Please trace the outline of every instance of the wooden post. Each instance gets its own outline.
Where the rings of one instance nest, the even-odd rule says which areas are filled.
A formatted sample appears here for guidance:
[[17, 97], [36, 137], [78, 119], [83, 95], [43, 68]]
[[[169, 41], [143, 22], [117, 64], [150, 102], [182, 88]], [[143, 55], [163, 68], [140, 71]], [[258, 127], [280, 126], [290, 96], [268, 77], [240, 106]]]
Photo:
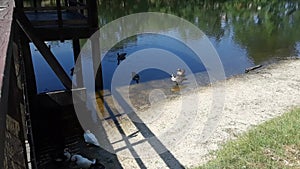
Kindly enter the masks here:
[[[35, 0], [33, 0], [33, 6], [36, 10], [37, 6], [37, 1]], [[37, 10], [34, 11], [37, 12]]]
[[25, 34], [20, 31], [22, 30], [18, 31], [22, 36], [20, 38], [21, 56], [22, 56], [24, 61], [24, 65], [26, 76], [26, 80], [25, 78], [27, 85], [28, 97], [31, 99], [33, 99], [37, 93], [36, 79], [35, 76], [33, 64], [29, 43], [29, 41]]
[[[80, 12], [83, 16], [84, 14], [84, 10], [82, 10], [84, 9], [80, 10]], [[79, 3], [82, 4], [83, 4], [83, 0], [79, 0]]]
[[62, 20], [62, 16], [61, 5], [61, 1], [60, 0], [56, 0], [56, 3], [57, 7], [56, 5], [57, 11], [58, 23], [58, 27], [61, 28], [62, 28], [63, 24]]
[[98, 24], [98, 18], [97, 5], [97, 1], [95, 0], [87, 0], [88, 12], [88, 22], [90, 26], [94, 28], [98, 28], [99, 27]]
[[74, 60], [74, 64], [80, 66], [80, 68], [78, 72], [76, 72], [76, 78], [77, 84], [77, 88], [83, 87], [83, 81], [82, 72], [83, 68], [82, 70], [81, 57], [79, 56], [80, 54], [80, 44], [79, 39], [73, 39], [73, 46]]
[[[16, 40], [20, 41], [18, 43], [18, 44], [20, 48], [20, 54], [23, 60], [23, 66], [25, 73], [24, 71], [23, 77], [24, 75], [25, 85], [26, 89], [24, 89], [24, 94], [26, 97], [25, 102], [26, 108], [25, 112], [27, 113], [35, 111], [34, 108], [35, 103], [35, 99], [37, 92], [36, 80], [34, 70], [31, 54], [29, 43], [29, 39], [26, 36], [18, 26], [17, 25], [15, 30]], [[31, 147], [30, 157], [32, 168], [37, 169], [36, 158], [33, 138], [31, 124], [27, 124], [29, 128], [28, 129], [29, 133], [28, 134], [28, 140]], [[31, 119], [26, 119], [27, 121], [31, 121]], [[27, 114], [25, 115], [30, 117], [31, 116]], [[30, 104], [33, 107], [29, 107]]]
[[58, 28], [60, 41], [64, 42], [62, 41], [64, 41], [63, 33], [62, 35], [63, 21], [61, 7], [61, 0], [56, 0], [57, 16], [58, 20], [57, 18], [58, 24]]
[[24, 7], [23, 2], [23, 0], [15, 0], [15, 4], [16, 8], [22, 9]]
[[[93, 63], [95, 76], [95, 90], [103, 90], [103, 83], [102, 70], [101, 59], [100, 48], [99, 35], [99, 31], [95, 33], [91, 39], [92, 51]], [[97, 63], [99, 63], [99, 65], [97, 68]]]
[[[28, 96], [26, 91], [25, 93], [24, 81], [27, 80], [23, 77], [25, 77], [25, 73], [24, 69], [25, 69], [23, 56], [24, 52], [19, 48], [26, 47], [28, 47], [28, 50], [30, 54], [29, 45], [27, 46], [28, 45], [23, 46], [20, 42], [21, 42], [21, 36], [25, 37], [27, 39], [17, 25], [15, 21], [14, 21], [12, 26], [13, 40], [13, 61], [12, 70], [13, 68], [15, 73], [14, 77], [16, 81], [17, 82], [12, 81], [10, 87], [11, 86], [15, 85], [13, 90], [18, 90], [19, 92], [17, 93], [19, 98], [17, 99], [15, 94], [13, 94], [12, 90], [9, 91], [12, 92], [12, 93], [9, 100], [12, 100], [17, 101], [15, 106], [11, 106], [12, 111], [11, 109], [9, 112], [14, 112], [14, 109], [16, 114], [15, 118], [19, 123], [22, 129], [20, 131], [19, 137], [22, 144], [23, 150], [23, 155], [26, 163], [28, 162], [30, 157], [27, 156], [25, 140], [29, 140], [28, 135], [28, 128], [26, 128], [30, 125], [27, 123], [26, 125], [26, 113], [27, 113], [25, 109], [26, 101], [24, 98]], [[35, 166], [35, 160], [34, 159], [31, 166]], [[21, 83], [22, 85], [20, 86], [13, 83]], [[26, 169], [30, 168], [25, 163]], [[33, 83], [35, 84], [35, 80]], [[16, 68], [18, 67], [19, 69]]]
[[65, 0], [64, 6], [66, 7], [69, 6], [69, 0]]

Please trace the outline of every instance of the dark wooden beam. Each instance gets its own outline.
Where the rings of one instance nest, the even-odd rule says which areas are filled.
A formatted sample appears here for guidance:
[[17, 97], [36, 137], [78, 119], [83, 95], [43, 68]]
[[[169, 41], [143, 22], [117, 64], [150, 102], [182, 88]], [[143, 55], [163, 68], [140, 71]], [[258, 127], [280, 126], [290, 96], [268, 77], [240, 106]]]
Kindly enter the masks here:
[[60, 21], [55, 20], [51, 20], [35, 21], [31, 21], [32, 25], [35, 27], [40, 27], [45, 26], [49, 27], [59, 25], [57, 24], [62, 24], [57, 28], [63, 28], [62, 25], [72, 26], [80, 25], [80, 26], [88, 23], [87, 22], [87, 21], [83, 19], [73, 19], [71, 20], [72, 19], [68, 20]]
[[25, 108], [25, 115], [27, 123], [26, 127], [28, 127], [27, 130], [27, 138], [30, 145], [30, 157], [26, 158], [30, 158], [30, 162], [32, 166], [33, 169], [37, 169], [36, 157], [35, 150], [34, 142], [32, 134], [32, 130], [30, 121], [30, 117], [29, 113], [33, 111], [34, 111], [35, 107], [32, 105], [35, 105], [35, 98], [37, 91], [36, 81], [35, 77], [33, 64], [31, 54], [29, 43], [29, 39], [26, 36], [18, 26], [16, 26], [15, 29], [15, 40], [18, 45], [20, 49], [20, 57], [22, 57], [22, 68], [25, 72], [23, 73], [24, 87], [23, 91], [25, 96], [24, 102]]
[[[70, 91], [64, 91], [66, 90], [50, 92], [39, 94], [36, 96], [38, 105], [43, 107], [46, 108], [52, 108], [59, 107], [70, 106], [74, 104], [78, 104], [82, 102], [84, 100], [86, 100], [86, 89], [84, 88], [75, 88], [77, 89], [73, 89]], [[75, 103], [72, 97], [70, 96], [75, 95], [79, 99], [75, 99]]]
[[15, 0], [15, 4], [16, 8], [20, 8], [20, 9], [24, 7], [23, 2], [23, 0]]
[[76, 76], [77, 87], [83, 87], [83, 82], [82, 69], [83, 71], [82, 66], [81, 57], [79, 57], [80, 53], [80, 44], [79, 39], [73, 39], [73, 46], [74, 60], [74, 64], [80, 66], [79, 70], [75, 73], [73, 73], [77, 75]]
[[75, 63], [77, 59], [81, 57], [79, 57], [80, 51], [80, 43], [79, 39], [75, 38], [77, 39], [73, 39], [72, 42], [73, 47], [74, 59]]
[[[57, 7], [53, 6], [48, 6], [44, 7], [25, 7], [21, 9], [24, 11], [35, 11], [35, 10], [43, 12], [44, 11], [58, 10], [57, 9]], [[87, 6], [61, 6], [61, 10], [86, 10], [87, 8]]]
[[61, 5], [61, 1], [60, 0], [56, 0], [56, 6], [57, 10], [56, 8], [57, 12], [58, 22], [58, 26], [59, 28], [63, 27], [62, 22], [62, 16]]
[[[99, 35], [99, 31], [93, 35], [91, 39], [92, 55], [93, 64], [95, 76], [95, 89], [98, 90], [103, 90], [103, 79], [102, 70], [101, 59], [100, 46]], [[99, 64], [98, 66], [97, 68], [97, 64]]]
[[[61, 33], [65, 34], [64, 35], [64, 40], [71, 40], [75, 38], [81, 38], [79, 39], [85, 38], [89, 38], [93, 32], [97, 31], [96, 30], [87, 28], [67, 28], [65, 24], [64, 26], [65, 27], [61, 29]], [[36, 36], [45, 41], [58, 40], [59, 40], [60, 36], [58, 34], [58, 28], [52, 28], [54, 29], [43, 27], [39, 28], [35, 28], [36, 32], [35, 30]], [[48, 33], [45, 33], [46, 32]]]
[[97, 5], [97, 1], [95, 0], [87, 0], [88, 11], [88, 15], [89, 25], [92, 27], [98, 28], [98, 18]]
[[19, 11], [16, 11], [15, 15], [16, 19], [16, 21], [18, 24], [20, 26], [27, 36], [34, 44], [47, 62], [50, 66], [54, 72], [61, 81], [65, 88], [69, 90], [72, 88], [72, 82], [68, 75], [50, 50], [44, 42], [35, 35], [35, 30], [32, 26], [30, 22], [23, 12]]
[[[25, 78], [27, 86], [27, 93], [30, 100], [31, 101], [37, 93], [36, 79], [35, 76], [32, 58], [31, 55], [30, 47], [28, 38], [26, 36], [19, 27], [17, 27], [16, 32], [16, 36], [20, 36], [17, 38], [21, 41], [19, 41], [21, 56], [23, 59], [24, 62], [25, 76], [26, 74]], [[17, 35], [18, 34], [20, 35]]]

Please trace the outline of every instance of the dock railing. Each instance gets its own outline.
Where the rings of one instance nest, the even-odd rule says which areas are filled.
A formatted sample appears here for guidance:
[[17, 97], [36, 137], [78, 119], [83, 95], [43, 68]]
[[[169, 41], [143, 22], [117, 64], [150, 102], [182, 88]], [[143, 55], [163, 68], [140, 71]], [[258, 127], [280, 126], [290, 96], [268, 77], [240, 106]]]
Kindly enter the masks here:
[[[39, 13], [46, 12], [56, 12], [57, 16], [55, 19], [51, 18], [43, 19], [45, 20], [40, 20], [32, 21], [33, 26], [43, 26], [56, 25], [60, 28], [66, 25], [70, 25], [74, 26], [79, 25], [85, 25], [91, 27], [98, 27], [97, 0], [52, 0], [48, 1], [38, 0], [33, 0], [28, 3], [28, 1], [24, 6], [24, 0], [16, 0], [16, 7], [18, 11], [22, 11], [26, 13], [31, 12]], [[73, 13], [73, 17], [67, 17], [62, 14], [67, 13]]]

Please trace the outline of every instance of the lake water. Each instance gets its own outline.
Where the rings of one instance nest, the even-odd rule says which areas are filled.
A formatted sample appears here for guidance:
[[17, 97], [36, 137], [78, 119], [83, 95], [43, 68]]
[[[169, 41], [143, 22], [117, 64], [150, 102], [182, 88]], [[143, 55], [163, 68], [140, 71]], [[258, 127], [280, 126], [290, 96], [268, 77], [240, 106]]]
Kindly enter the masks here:
[[[204, 1], [172, 2], [166, 1], [164, 2], [155, 0], [147, 1], [142, 0], [136, 1], [99, 0], [99, 23], [101, 27], [116, 19], [126, 15], [141, 12], [163, 12], [175, 15], [187, 20], [196, 26], [205, 33], [209, 40], [215, 48], [219, 55], [225, 71], [226, 77], [244, 73], [245, 68], [258, 64], [266, 64], [282, 58], [294, 56], [300, 56], [300, 11], [299, 9], [300, 1], [279, 1], [257, 2], [222, 1], [208, 2]], [[183, 60], [190, 69], [193, 74], [205, 72], [206, 68], [201, 61], [187, 46], [169, 37], [155, 34], [140, 34], [128, 38], [120, 42], [106, 53], [102, 62], [104, 89], [110, 89], [111, 81], [116, 69], [118, 68], [116, 56], [117, 52], [126, 52], [128, 57], [132, 54], [142, 50], [153, 48], [160, 49], [171, 52]], [[32, 44], [31, 49], [34, 65], [35, 73], [37, 81], [38, 93], [63, 89], [63, 86]], [[72, 51], [72, 41], [65, 41], [64, 43], [58, 42], [49, 42], [50, 48], [69, 75], [70, 71], [74, 64]], [[144, 83], [156, 80], [168, 79], [171, 72], [167, 72], [157, 69], [147, 69], [137, 73], [142, 77], [140, 83]], [[150, 25], [158, 28], [162, 25]], [[174, 66], [174, 72], [178, 67]], [[166, 65], [169, 63], [165, 59]]]

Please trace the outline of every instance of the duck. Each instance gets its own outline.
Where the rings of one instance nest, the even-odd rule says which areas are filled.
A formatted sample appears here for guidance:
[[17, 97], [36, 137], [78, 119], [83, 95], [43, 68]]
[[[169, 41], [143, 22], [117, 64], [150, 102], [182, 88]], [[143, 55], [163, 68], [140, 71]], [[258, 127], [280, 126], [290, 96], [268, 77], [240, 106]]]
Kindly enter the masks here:
[[127, 53], [120, 53], [122, 54], [118, 53], [117, 54], [117, 59], [118, 63], [117, 63], [119, 66], [120, 62], [121, 61], [126, 59], [125, 55], [126, 57]]
[[89, 145], [93, 145], [99, 147], [100, 147], [100, 145], [97, 139], [94, 134], [89, 131], [91, 130], [86, 130], [84, 134], [84, 138], [85, 142]]
[[171, 74], [171, 81], [175, 82], [177, 86], [183, 82], [185, 80], [187, 80], [182, 76], [176, 76], [173, 74]]
[[185, 70], [180, 68], [178, 68], [177, 71], [177, 76], [185, 76]]
[[63, 156], [64, 154], [65, 160], [66, 161], [70, 161], [70, 160], [72, 156], [69, 149], [67, 148], [65, 148], [64, 151]]
[[76, 154], [72, 156], [71, 159], [72, 162], [75, 162], [77, 168], [87, 169], [96, 164], [96, 159], [90, 160], [78, 154]]
[[132, 72], [132, 80], [136, 81], [137, 85], [139, 82], [140, 78], [139, 74], [138, 74], [134, 72]]
[[60, 155], [59, 156], [59, 157], [54, 159], [54, 162], [59, 165], [63, 165], [65, 162], [69, 162], [72, 156], [69, 149], [67, 148], [66, 148], [62, 151], [64, 152]]

